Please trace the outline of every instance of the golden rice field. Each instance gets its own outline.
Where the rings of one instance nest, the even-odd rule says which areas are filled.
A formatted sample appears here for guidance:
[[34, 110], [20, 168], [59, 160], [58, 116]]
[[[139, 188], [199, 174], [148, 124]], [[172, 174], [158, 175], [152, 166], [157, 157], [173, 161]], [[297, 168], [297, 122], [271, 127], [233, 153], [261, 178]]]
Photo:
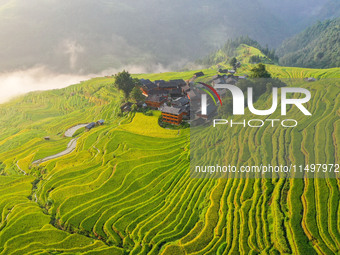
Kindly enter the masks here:
[[[286, 179], [273, 176], [269, 178], [242, 178], [216, 179], [192, 178], [189, 171], [190, 137], [189, 129], [176, 130], [164, 129], [158, 126], [158, 116], [146, 116], [141, 113], [132, 113], [124, 117], [117, 117], [120, 95], [112, 85], [113, 78], [97, 78], [64, 89], [31, 93], [0, 106], [0, 254], [209, 254], [339, 254], [340, 234], [339, 179], [315, 178]], [[213, 136], [202, 134], [199, 144], [207, 151], [202, 159], [209, 160], [211, 147], [217, 144], [225, 149], [221, 155], [234, 164], [257, 163], [261, 160], [270, 163], [326, 161], [339, 163], [340, 149], [340, 82], [335, 82], [328, 86], [326, 80], [313, 83], [303, 83], [312, 91], [313, 97], [308, 106], [313, 111], [313, 118], [299, 119], [301, 125], [294, 129], [236, 129], [230, 132], [223, 131]], [[96, 127], [88, 132], [80, 133], [76, 149], [71, 154], [36, 165], [32, 165], [33, 161], [64, 150], [71, 138], [63, 137], [65, 131], [76, 124], [94, 121], [105, 118], [105, 125]], [[293, 69], [287, 73], [280, 67], [269, 67], [270, 72], [287, 77], [304, 77], [307, 73], [321, 77], [338, 77], [339, 69], [329, 70], [327, 76], [320, 71]], [[145, 75], [144, 78], [177, 77], [171, 74]], [[258, 103], [267, 104], [268, 98], [263, 96]], [[44, 136], [50, 136], [51, 140], [45, 141]], [[291, 114], [299, 114], [293, 108]]]

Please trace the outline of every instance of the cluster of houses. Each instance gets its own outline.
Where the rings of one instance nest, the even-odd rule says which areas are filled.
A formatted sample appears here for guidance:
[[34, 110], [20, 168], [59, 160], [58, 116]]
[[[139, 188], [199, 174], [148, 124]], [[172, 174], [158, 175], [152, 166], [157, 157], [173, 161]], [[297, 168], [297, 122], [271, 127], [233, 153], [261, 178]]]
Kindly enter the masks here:
[[181, 124], [182, 120], [189, 117], [190, 107], [190, 101], [187, 94], [190, 89], [189, 82], [182, 79], [170, 80], [171, 81], [157, 80], [153, 82], [149, 80], [141, 79], [141, 89], [143, 93], [146, 97], [145, 104], [151, 108], [160, 110], [162, 113], [163, 121], [168, 123], [177, 125]]
[[[187, 120], [190, 118], [190, 114], [196, 118], [206, 119], [214, 113], [217, 109], [216, 105], [210, 104], [207, 107], [207, 115], [202, 115], [199, 110], [194, 113], [190, 113], [190, 105], [200, 105], [200, 98], [199, 90], [193, 89], [193, 84], [196, 78], [204, 76], [204, 72], [196, 72], [191, 80], [185, 81], [183, 79], [179, 79], [167, 81], [161, 80], [157, 80], [153, 82], [147, 79], [141, 79], [141, 89], [144, 95], [147, 97], [145, 101], [146, 106], [151, 108], [160, 110], [162, 113], [162, 118], [164, 122], [177, 125], [181, 124], [183, 120]], [[236, 84], [241, 79], [246, 79], [246, 76], [235, 76], [233, 70], [220, 70], [220, 73], [227, 73], [222, 75], [218, 74], [212, 77], [211, 83], [213, 86], [217, 84]], [[222, 97], [226, 92], [226, 90], [218, 90], [218, 92]], [[193, 107], [196, 109], [200, 109], [200, 107]], [[200, 85], [196, 85], [198, 88]]]

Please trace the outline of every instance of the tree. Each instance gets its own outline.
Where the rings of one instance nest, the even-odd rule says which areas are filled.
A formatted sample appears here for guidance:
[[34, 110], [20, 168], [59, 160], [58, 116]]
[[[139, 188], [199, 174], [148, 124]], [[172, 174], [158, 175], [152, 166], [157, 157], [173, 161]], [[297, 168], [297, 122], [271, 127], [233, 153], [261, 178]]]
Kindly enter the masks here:
[[136, 82], [127, 71], [123, 71], [115, 75], [115, 81], [114, 85], [120, 90], [123, 91], [124, 95], [124, 97], [126, 100], [128, 99], [131, 92], [136, 85]]
[[145, 97], [142, 92], [140, 88], [137, 86], [135, 86], [132, 90], [130, 94], [131, 99], [133, 99], [136, 103], [140, 103], [145, 101]]
[[251, 70], [251, 78], [271, 78], [271, 74], [267, 71], [265, 65], [261, 63], [259, 64], [253, 68]]
[[230, 61], [229, 63], [235, 70], [236, 68], [237, 60], [234, 56]]
[[261, 62], [261, 58], [257, 55], [254, 55], [249, 58], [249, 63], [256, 63], [256, 64]]

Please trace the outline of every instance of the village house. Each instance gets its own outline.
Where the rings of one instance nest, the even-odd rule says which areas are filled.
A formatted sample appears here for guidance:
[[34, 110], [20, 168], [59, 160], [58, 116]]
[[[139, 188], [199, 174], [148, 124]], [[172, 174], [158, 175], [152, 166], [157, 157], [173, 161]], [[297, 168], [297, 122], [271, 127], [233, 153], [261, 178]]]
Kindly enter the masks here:
[[190, 89], [190, 84], [193, 84], [191, 83], [187, 84], [181, 88], [182, 90], [182, 94], [184, 95], [188, 94], [187, 93]]
[[184, 113], [182, 108], [176, 107], [171, 106], [171, 107], [168, 106], [164, 106], [160, 109], [162, 113], [162, 119], [163, 121], [171, 124], [178, 125], [182, 123], [182, 121]]
[[183, 92], [182, 87], [184, 87], [188, 84], [182, 79], [178, 79], [167, 81], [161, 80], [157, 80], [154, 82], [149, 81], [151, 80], [142, 79], [140, 80], [141, 84], [141, 88], [143, 95], [148, 96], [156, 95], [160, 96], [164, 96], [179, 97], [183, 95]]
[[186, 97], [179, 97], [181, 98], [177, 98], [177, 99], [172, 101], [171, 105], [175, 107], [183, 107], [189, 104], [190, 102], [188, 98]]
[[220, 67], [219, 72], [220, 73], [228, 73], [228, 69], [221, 69]]
[[312, 77], [307, 77], [309, 78], [305, 78], [305, 81], [312, 82], [316, 81], [316, 79]]
[[167, 97], [157, 95], [153, 95], [146, 98], [145, 102], [147, 105], [148, 106], [152, 108], [158, 108], [162, 105], [167, 101]]
[[181, 97], [182, 95], [182, 90], [179, 88], [175, 88], [177, 89], [173, 89], [169, 91], [169, 93], [170, 97], [174, 98], [175, 97]]
[[94, 122], [89, 123], [87, 126], [85, 126], [86, 131], [88, 131], [95, 127], [96, 125], [96, 123]]
[[224, 81], [228, 84], [235, 85], [237, 83], [237, 79], [235, 77], [231, 76]]
[[183, 79], [177, 79], [173, 80], [170, 80], [169, 82], [174, 84], [177, 85], [178, 88], [182, 87], [186, 85], [187, 85], [187, 81], [186, 83]]
[[132, 103], [131, 102], [127, 102], [127, 103], [122, 104], [120, 108], [122, 110], [120, 111], [127, 112], [131, 110]]
[[150, 92], [151, 91], [157, 88], [157, 86], [152, 82], [148, 79], [147, 80], [143, 79], [140, 80], [140, 81], [142, 85], [141, 88], [142, 92], [144, 96], [148, 96]]
[[194, 75], [195, 78], [201, 77], [205, 75], [201, 70], [200, 72], [196, 72]]
[[199, 93], [198, 93], [194, 90], [192, 89], [187, 92], [187, 96], [191, 103], [192, 102], [200, 101], [200, 97]]
[[163, 80], [159, 80], [155, 81], [155, 83], [157, 87], [158, 90], [169, 90], [178, 88], [178, 86], [176, 82], [169, 81], [167, 82]]
[[102, 119], [99, 120], [95, 123], [98, 125], [103, 125], [104, 124], [104, 120]]
[[220, 76], [222, 77], [217, 78], [212, 81], [212, 84], [213, 86], [217, 84], [225, 84], [226, 82], [225, 78], [223, 77], [225, 76]]

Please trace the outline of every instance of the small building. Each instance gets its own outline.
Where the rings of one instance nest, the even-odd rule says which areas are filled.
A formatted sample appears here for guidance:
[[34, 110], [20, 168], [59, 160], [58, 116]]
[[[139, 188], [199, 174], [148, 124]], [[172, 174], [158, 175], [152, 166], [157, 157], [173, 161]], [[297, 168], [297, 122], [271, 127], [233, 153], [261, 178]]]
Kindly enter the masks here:
[[97, 125], [103, 125], [104, 124], [104, 120], [102, 119], [101, 119], [97, 121]]
[[45, 138], [43, 139], [47, 141], [51, 139], [50, 138], [49, 136], [45, 136], [47, 137], [43, 137]]
[[157, 89], [153, 89], [149, 91], [148, 92], [148, 96], [146, 97], [157, 96], [161, 96], [168, 97], [169, 95], [169, 90], [160, 89], [162, 90]]
[[163, 96], [155, 95], [151, 95], [153, 96], [149, 96], [145, 101], [146, 105], [153, 108], [158, 108], [167, 101], [167, 98]]
[[234, 76], [237, 77], [239, 79], [247, 79], [247, 76]]
[[194, 75], [195, 78], [201, 77], [205, 75], [201, 70], [200, 72], [196, 72]]
[[188, 105], [190, 102], [188, 98], [186, 97], [179, 97], [181, 98], [177, 98], [177, 99], [172, 101], [171, 105], [175, 107], [182, 107]]
[[189, 84], [187, 84], [180, 89], [182, 89], [182, 93], [185, 94], [190, 90], [190, 88]]
[[200, 94], [198, 92], [193, 89], [192, 89], [188, 91], [187, 96], [190, 101], [191, 102], [200, 101], [201, 99]]
[[182, 79], [176, 79], [174, 80], [170, 80], [169, 82], [175, 85], [179, 88], [184, 86], [188, 83]]
[[182, 90], [179, 88], [175, 88], [177, 89], [172, 89], [169, 91], [169, 95], [172, 97], [178, 97], [182, 96]]
[[181, 107], [182, 109], [183, 115], [183, 119], [189, 119], [190, 117], [190, 106], [189, 104]]
[[143, 79], [140, 80], [140, 81], [142, 85], [141, 84], [141, 89], [144, 96], [148, 96], [150, 92], [151, 91], [157, 88], [156, 84], [155, 84], [148, 79], [147, 80]]
[[228, 69], [221, 69], [220, 67], [219, 72], [222, 73], [228, 73]]
[[224, 77], [219, 77], [221, 78], [214, 79], [212, 82], [212, 84], [213, 86], [217, 84], [225, 84], [226, 83], [226, 79], [225, 81]]
[[123, 104], [122, 104], [120, 108], [121, 110], [122, 111], [127, 112], [131, 110], [132, 103], [128, 102]]
[[234, 70], [228, 70], [229, 73], [234, 74], [237, 72]]
[[96, 126], [96, 123], [94, 122], [89, 123], [86, 127], [85, 125], [85, 128], [87, 131], [88, 131]]
[[234, 77], [230, 77], [226, 79], [226, 83], [228, 84], [235, 85], [237, 83], [237, 79], [234, 78]]
[[156, 82], [155, 80], [156, 87], [157, 85], [156, 89], [161, 90], [169, 90], [178, 88], [178, 83], [175, 81], [171, 81], [157, 80]]
[[162, 113], [162, 119], [163, 121], [171, 124], [178, 125], [182, 123], [183, 115], [183, 109], [178, 107], [174, 107], [164, 106], [160, 109]]
[[310, 82], [315, 82], [316, 80], [316, 79], [312, 77], [309, 77], [304, 79], [307, 81]]

